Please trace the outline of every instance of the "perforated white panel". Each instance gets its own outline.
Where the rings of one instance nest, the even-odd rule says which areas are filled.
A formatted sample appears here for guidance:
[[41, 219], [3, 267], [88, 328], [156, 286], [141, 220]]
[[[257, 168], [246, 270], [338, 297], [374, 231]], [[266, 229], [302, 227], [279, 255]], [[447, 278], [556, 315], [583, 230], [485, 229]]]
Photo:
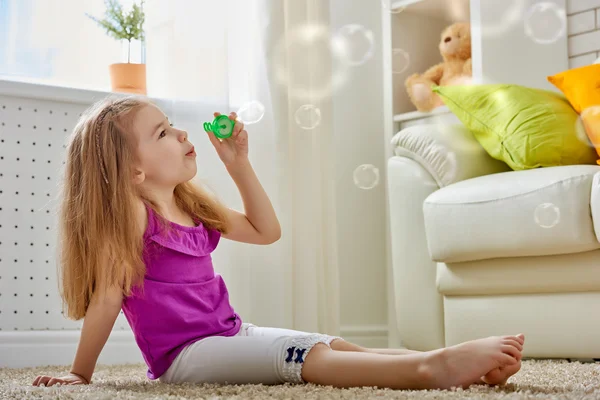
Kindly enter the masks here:
[[[82, 321], [69, 321], [61, 315], [60, 299], [57, 284], [57, 224], [58, 186], [62, 173], [65, 152], [64, 145], [81, 113], [89, 105], [0, 95], [0, 330], [75, 330], [81, 328]], [[130, 330], [122, 312], [113, 329]]]

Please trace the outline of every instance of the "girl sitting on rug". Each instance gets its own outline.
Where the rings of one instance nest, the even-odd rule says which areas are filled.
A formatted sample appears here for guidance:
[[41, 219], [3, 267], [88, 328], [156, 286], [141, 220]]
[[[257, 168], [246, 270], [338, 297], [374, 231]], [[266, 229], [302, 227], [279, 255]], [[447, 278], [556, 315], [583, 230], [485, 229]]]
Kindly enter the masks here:
[[329, 335], [258, 326], [243, 321], [230, 304], [227, 288], [221, 276], [214, 273], [211, 256], [221, 238], [255, 244], [271, 244], [280, 238], [280, 226], [273, 208], [248, 159], [248, 134], [234, 112], [229, 116], [235, 123], [232, 136], [222, 141], [207, 131], [209, 139], [239, 190], [244, 206], [244, 213], [229, 209], [191, 183], [197, 171], [196, 154], [186, 132], [172, 126], [161, 110], [144, 98], [131, 97], [118, 99], [106, 99], [94, 105], [80, 118], [68, 145], [61, 214], [61, 296], [66, 307], [64, 314], [72, 320], [84, 319], [80, 340], [70, 372], [62, 377], [37, 376], [32, 385], [89, 384], [99, 355], [122, 309], [148, 367], [147, 376], [169, 384], [174, 382], [249, 384], [311, 383], [341, 387], [377, 386], [398, 389], [424, 389], [466, 387], [472, 384], [501, 384], [520, 369], [524, 335], [485, 338], [429, 352], [419, 352], [400, 349], [369, 349]]

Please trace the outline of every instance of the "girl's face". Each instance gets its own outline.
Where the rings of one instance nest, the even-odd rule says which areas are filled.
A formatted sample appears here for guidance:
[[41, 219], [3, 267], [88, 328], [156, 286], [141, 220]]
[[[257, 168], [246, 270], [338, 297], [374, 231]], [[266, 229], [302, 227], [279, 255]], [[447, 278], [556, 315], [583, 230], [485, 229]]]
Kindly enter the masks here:
[[137, 166], [136, 182], [145, 186], [150, 189], [163, 189], [172, 190], [176, 185], [188, 181], [194, 177], [197, 171], [196, 156], [193, 145], [187, 139], [187, 132], [172, 127], [161, 110], [152, 104], [145, 106], [136, 113], [133, 123], [133, 130], [137, 140], [137, 154], [138, 162]]

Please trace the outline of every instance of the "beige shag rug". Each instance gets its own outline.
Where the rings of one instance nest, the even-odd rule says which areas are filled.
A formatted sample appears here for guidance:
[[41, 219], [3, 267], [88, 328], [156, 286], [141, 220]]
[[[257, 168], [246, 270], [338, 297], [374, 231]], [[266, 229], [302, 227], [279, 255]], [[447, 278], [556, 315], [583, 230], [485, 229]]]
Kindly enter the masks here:
[[115, 399], [211, 399], [343, 399], [465, 399], [600, 399], [600, 363], [586, 363], [551, 360], [528, 360], [523, 362], [522, 370], [503, 387], [474, 386], [467, 390], [398, 391], [385, 389], [369, 388], [338, 389], [310, 384], [306, 385], [287, 385], [272, 386], [254, 385], [222, 386], [218, 385], [164, 384], [157, 381], [149, 381], [145, 376], [146, 368], [142, 364], [110, 366], [98, 365], [91, 385], [40, 387], [34, 387], [30, 384], [38, 374], [60, 376], [68, 371], [68, 367], [51, 367], [16, 369], [0, 369], [0, 399], [100, 399], [104, 400]]

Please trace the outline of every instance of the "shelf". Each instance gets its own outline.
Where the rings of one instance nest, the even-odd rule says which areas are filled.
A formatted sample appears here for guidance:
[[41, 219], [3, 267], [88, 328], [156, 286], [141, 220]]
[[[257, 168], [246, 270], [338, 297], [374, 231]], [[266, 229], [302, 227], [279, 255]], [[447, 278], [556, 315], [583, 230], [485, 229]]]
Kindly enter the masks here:
[[394, 116], [394, 122], [402, 122], [412, 120], [425, 118], [438, 115], [446, 114], [451, 112], [447, 106], [442, 106], [437, 108], [430, 112], [425, 112], [415, 111], [404, 113], [398, 114]]
[[420, 0], [395, 0], [397, 1], [392, 1], [391, 8], [394, 11], [401, 10], [399, 9], [405, 8], [410, 5], [422, 1]]
[[469, 0], [397, 0], [391, 2], [391, 7], [393, 11], [397, 11], [403, 8], [406, 9], [402, 12], [408, 12], [418, 14], [432, 18], [448, 21], [456, 22], [457, 21], [469, 21], [470, 17], [469, 11], [470, 7]]

